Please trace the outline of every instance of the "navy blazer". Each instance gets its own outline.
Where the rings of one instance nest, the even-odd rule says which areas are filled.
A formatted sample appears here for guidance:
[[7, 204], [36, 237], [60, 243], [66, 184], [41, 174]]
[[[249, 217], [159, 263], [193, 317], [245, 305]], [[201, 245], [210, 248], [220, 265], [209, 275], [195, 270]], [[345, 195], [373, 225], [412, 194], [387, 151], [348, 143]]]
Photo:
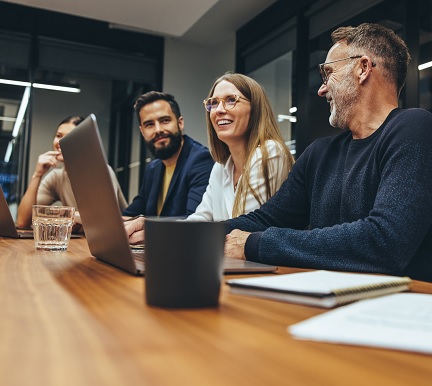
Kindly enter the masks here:
[[[183, 137], [184, 141], [167, 194], [160, 216], [186, 216], [195, 212], [196, 208], [200, 202], [208, 184], [209, 178], [214, 162], [208, 149], [185, 134]], [[128, 216], [133, 216], [141, 214], [148, 216], [157, 216], [157, 204], [165, 169], [163, 162], [159, 159], [155, 159], [146, 167], [142, 184], [139, 193], [134, 199], [132, 203], [123, 211], [123, 215]]]

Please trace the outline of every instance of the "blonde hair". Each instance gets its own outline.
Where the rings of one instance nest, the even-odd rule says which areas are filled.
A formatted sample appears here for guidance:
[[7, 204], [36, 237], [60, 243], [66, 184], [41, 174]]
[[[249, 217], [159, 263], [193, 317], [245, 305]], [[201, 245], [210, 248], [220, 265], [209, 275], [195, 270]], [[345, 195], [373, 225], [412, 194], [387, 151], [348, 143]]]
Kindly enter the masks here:
[[[237, 187], [232, 216], [237, 217], [245, 212], [247, 192], [251, 191], [256, 200], [262, 205], [265, 202], [275, 193], [278, 187], [270, 185], [270, 174], [277, 172], [285, 173], [285, 179], [292, 167], [294, 160], [282, 137], [268, 98], [262, 86], [253, 79], [245, 75], [237, 73], [226, 73], [215, 81], [209, 92], [208, 97], [212, 97], [216, 86], [223, 81], [231, 82], [250, 102], [251, 107], [249, 120], [247, 129], [248, 139], [246, 146], [246, 152], [247, 156], [245, 166], [241, 178]], [[214, 160], [219, 163], [225, 164], [230, 156], [230, 152], [228, 146], [218, 138], [210, 119], [210, 113], [206, 112], [206, 118], [210, 152]], [[251, 160], [258, 146], [261, 149], [262, 157], [261, 174], [265, 182], [265, 197], [260, 197], [259, 193], [252, 187], [250, 182]], [[275, 141], [286, 157], [285, 170], [281, 171], [274, 170], [270, 170], [268, 159], [269, 157], [266, 143], [269, 139]]]

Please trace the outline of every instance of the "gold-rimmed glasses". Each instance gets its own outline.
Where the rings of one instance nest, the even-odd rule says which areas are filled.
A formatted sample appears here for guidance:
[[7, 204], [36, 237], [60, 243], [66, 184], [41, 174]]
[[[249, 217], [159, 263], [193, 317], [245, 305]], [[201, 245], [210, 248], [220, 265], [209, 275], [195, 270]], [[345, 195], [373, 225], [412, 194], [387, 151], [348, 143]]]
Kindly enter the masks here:
[[[325, 67], [326, 65], [342, 61], [347, 60], [360, 58], [364, 55], [354, 55], [356, 56], [351, 56], [344, 58], [328, 62], [322, 63], [318, 65], [320, 74], [322, 78], [322, 82], [325, 86], [327, 84], [328, 80], [328, 75], [326, 71], [325, 72]], [[372, 62], [372, 66], [374, 67], [377, 65], [376, 64]]]
[[239, 100], [242, 99], [246, 101], [250, 102], [247, 98], [241, 97], [243, 96], [232, 94], [234, 95], [229, 95], [223, 98], [214, 97], [208, 98], [203, 101], [206, 111], [210, 112], [216, 110], [220, 103], [221, 101], [225, 110], [230, 110], [234, 108]]

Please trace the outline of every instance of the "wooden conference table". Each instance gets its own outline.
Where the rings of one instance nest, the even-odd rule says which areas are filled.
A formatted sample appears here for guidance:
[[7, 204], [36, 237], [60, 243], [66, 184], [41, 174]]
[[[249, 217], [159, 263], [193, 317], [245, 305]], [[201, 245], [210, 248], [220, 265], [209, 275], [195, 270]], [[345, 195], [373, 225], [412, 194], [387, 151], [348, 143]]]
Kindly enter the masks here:
[[[2, 238], [0, 245], [0, 385], [246, 385], [432, 385], [432, 356], [365, 347], [346, 346], [295, 340], [287, 332], [287, 326], [324, 312], [322, 309], [230, 294], [227, 285], [223, 285], [219, 307], [212, 309], [178, 310], [163, 309], [146, 306], [144, 298], [144, 279], [130, 275], [91, 258], [85, 238], [72, 240], [68, 252], [59, 253], [35, 252], [32, 240], [17, 240]], [[417, 292], [432, 293], [432, 283], [415, 282], [413, 290]], [[283, 273], [298, 271], [284, 267]]]

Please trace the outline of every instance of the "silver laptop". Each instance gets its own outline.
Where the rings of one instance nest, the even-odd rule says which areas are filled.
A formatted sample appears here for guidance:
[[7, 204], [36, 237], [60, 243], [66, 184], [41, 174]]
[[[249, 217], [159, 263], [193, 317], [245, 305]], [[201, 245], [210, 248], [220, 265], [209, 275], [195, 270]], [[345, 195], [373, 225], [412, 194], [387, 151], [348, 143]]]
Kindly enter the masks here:
[[[98, 259], [133, 274], [144, 274], [144, 258], [145, 252], [143, 246], [130, 247], [115, 192], [108, 170], [107, 162], [97, 124], [95, 115], [91, 114], [64, 138], [60, 140], [60, 144], [66, 167], [91, 253]], [[259, 272], [274, 272], [278, 267], [234, 259], [226, 259], [226, 272], [232, 273]]]
[[11, 213], [2, 189], [0, 185], [0, 236], [4, 237], [17, 238], [33, 238], [33, 230], [25, 230], [17, 229], [16, 227]]

